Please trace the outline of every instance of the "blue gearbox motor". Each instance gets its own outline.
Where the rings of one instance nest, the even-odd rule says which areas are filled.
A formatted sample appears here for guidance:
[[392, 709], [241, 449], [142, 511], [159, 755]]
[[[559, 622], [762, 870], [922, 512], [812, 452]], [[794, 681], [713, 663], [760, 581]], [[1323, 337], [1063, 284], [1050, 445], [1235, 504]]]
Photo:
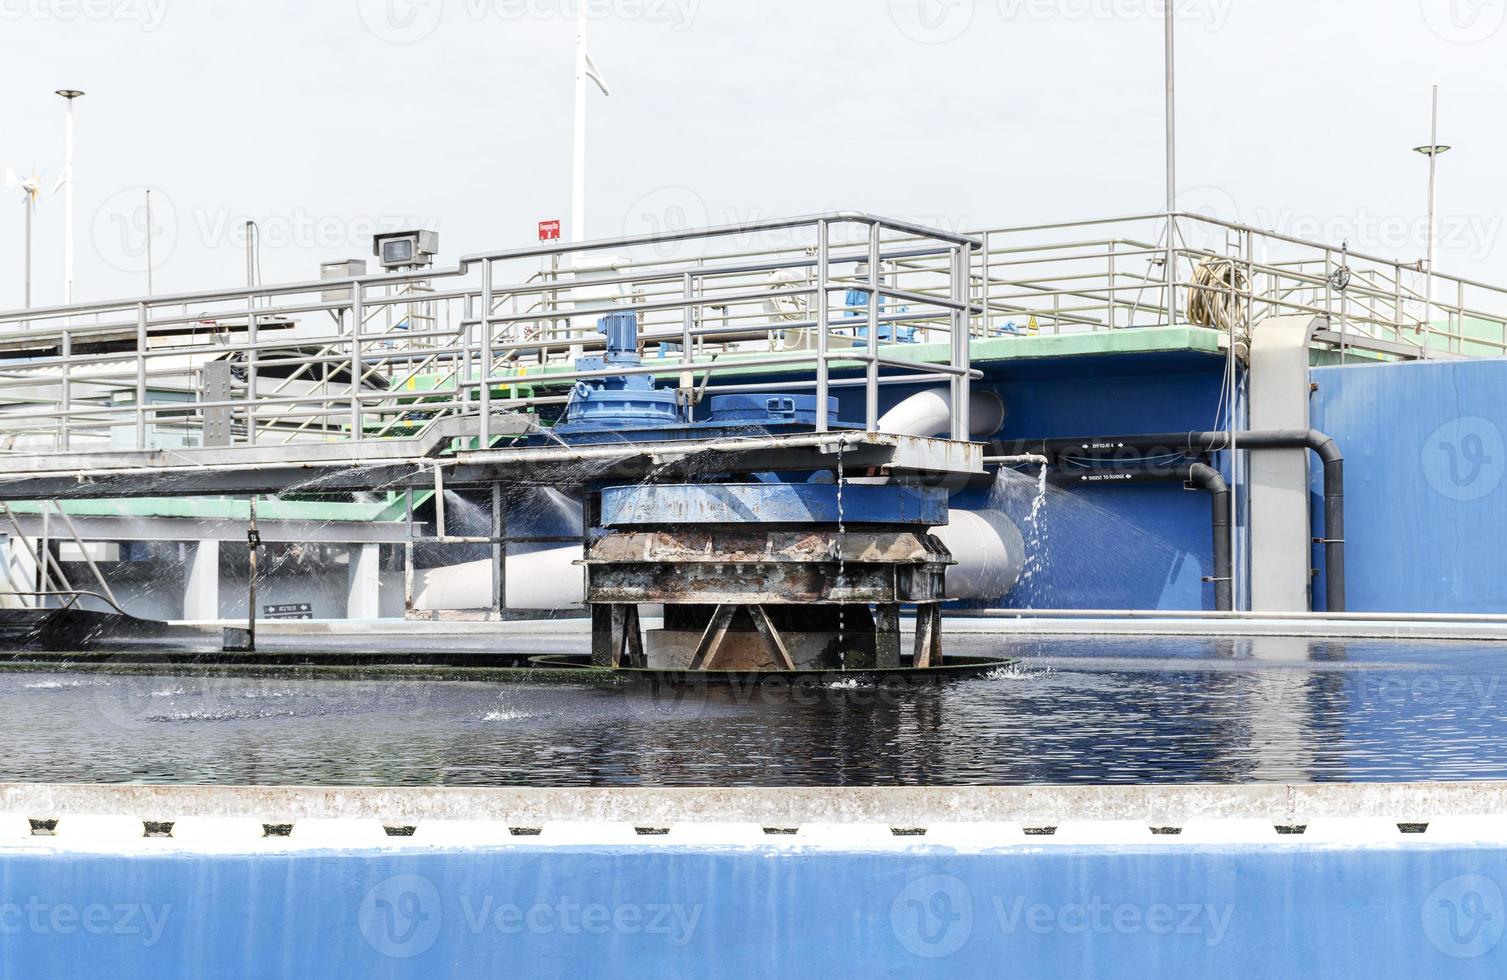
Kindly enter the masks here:
[[[555, 429], [559, 433], [653, 428], [678, 425], [684, 420], [677, 392], [673, 389], [656, 387], [652, 374], [638, 373], [579, 380], [572, 391], [564, 419]], [[598, 321], [598, 330], [606, 336], [606, 353], [579, 358], [576, 363], [578, 372], [639, 367], [643, 361], [638, 352], [637, 314], [629, 312], [612, 313]]]

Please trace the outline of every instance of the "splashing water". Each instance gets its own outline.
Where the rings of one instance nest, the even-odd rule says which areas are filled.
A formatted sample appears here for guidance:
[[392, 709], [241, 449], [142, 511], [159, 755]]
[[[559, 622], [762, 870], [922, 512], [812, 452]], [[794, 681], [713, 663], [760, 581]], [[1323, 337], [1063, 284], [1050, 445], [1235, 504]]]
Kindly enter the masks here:
[[[1039, 467], [1023, 528], [1025, 559], [1019, 582], [1021, 593], [1031, 597], [1028, 606], [1036, 606], [1040, 588], [1048, 570], [1051, 556], [1046, 509], [1049, 468], [1044, 462]], [[1008, 503], [1018, 500], [1029, 478], [1025, 474], [1007, 467], [1001, 467], [997, 473], [995, 483], [990, 493], [989, 504], [991, 508], [1004, 509]]]

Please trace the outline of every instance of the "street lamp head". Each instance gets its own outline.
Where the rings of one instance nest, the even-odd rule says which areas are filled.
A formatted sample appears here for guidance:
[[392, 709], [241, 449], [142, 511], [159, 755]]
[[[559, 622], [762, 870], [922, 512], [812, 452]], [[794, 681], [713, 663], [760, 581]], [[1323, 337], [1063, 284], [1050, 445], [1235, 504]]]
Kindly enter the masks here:
[[60, 89], [55, 91], [55, 94], [71, 101], [86, 94], [81, 90], [71, 89]]
[[1434, 157], [1449, 151], [1453, 147], [1449, 145], [1426, 145], [1413, 148], [1415, 152], [1430, 157]]

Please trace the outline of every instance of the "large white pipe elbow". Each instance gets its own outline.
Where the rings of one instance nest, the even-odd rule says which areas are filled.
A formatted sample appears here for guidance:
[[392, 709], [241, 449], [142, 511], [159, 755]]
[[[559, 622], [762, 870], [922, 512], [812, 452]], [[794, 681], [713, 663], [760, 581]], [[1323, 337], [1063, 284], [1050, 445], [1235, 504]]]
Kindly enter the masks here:
[[1019, 529], [1009, 517], [996, 510], [969, 511], [953, 509], [949, 511], [948, 526], [934, 528], [932, 532], [948, 549], [957, 563], [945, 571], [945, 590], [947, 599], [970, 599], [991, 600], [1003, 597], [1017, 584], [1025, 567], [1024, 539]]
[[[921, 392], [904, 399], [878, 419], [878, 430], [885, 433], [926, 437], [950, 434], [952, 421], [952, 397], [950, 388], [936, 388]], [[981, 389], [972, 389], [970, 397], [970, 437], [980, 439], [990, 437], [1001, 428], [1005, 419], [1005, 407], [997, 392]]]
[[[506, 557], [506, 608], [516, 610], [548, 610], [578, 607], [584, 603], [584, 581], [581, 567], [577, 563], [583, 555], [580, 546], [566, 546], [519, 554], [511, 554]], [[489, 609], [492, 604], [492, 576], [490, 559], [415, 571], [415, 608], [424, 611]]]

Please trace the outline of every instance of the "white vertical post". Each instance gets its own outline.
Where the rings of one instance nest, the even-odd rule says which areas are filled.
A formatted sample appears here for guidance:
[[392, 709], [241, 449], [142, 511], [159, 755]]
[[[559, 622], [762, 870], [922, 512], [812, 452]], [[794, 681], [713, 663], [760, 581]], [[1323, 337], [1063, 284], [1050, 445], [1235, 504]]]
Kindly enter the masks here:
[[829, 255], [829, 226], [826, 220], [819, 220], [818, 225], [818, 238], [813, 301], [816, 313], [817, 347], [817, 384], [816, 429], [819, 433], [829, 431], [828, 398], [829, 394], [828, 333], [828, 317], [827, 286]]
[[31, 551], [25, 538], [0, 532], [0, 572], [10, 596], [0, 590], [0, 608], [31, 608], [45, 605], [40, 596], [19, 594], [32, 592], [37, 586], [38, 569], [35, 553]]
[[65, 120], [65, 163], [64, 214], [64, 304], [71, 304], [73, 300], [74, 270], [74, 189], [73, 184], [74, 120], [73, 99], [68, 97]]
[[581, 4], [578, 9], [576, 21], [572, 179], [571, 242], [579, 243], [585, 239], [585, 169], [587, 53], [585, 34], [586, 26], [585, 5]]
[[29, 309], [32, 304], [32, 230], [36, 190], [34, 186], [29, 191], [24, 203], [25, 213], [24, 300], [25, 308]]
[[372, 620], [380, 617], [380, 544], [366, 543], [351, 546], [349, 554], [347, 618], [354, 620]]
[[[1429, 158], [1427, 234], [1427, 252], [1425, 329], [1431, 332], [1434, 313], [1434, 286], [1437, 252], [1436, 183], [1438, 156], [1451, 148], [1438, 144], [1438, 85], [1434, 84], [1432, 91], [1430, 144], [1415, 149], [1424, 154]], [[1423, 347], [1427, 351], [1428, 339], [1425, 335]]]
[[967, 441], [971, 438], [971, 380], [968, 373], [971, 358], [969, 330], [967, 278], [971, 263], [971, 245], [963, 244], [951, 248], [952, 285], [950, 298], [961, 306], [951, 312], [951, 367], [963, 371], [954, 374], [951, 385], [953, 410], [952, 440]]
[[879, 413], [879, 364], [879, 294], [880, 226], [876, 220], [870, 224], [868, 249], [869, 261], [869, 289], [867, 301], [867, 315], [868, 333], [865, 396], [865, 427], [867, 432], [877, 432]]
[[153, 292], [153, 273], [152, 240], [153, 234], [150, 192], [149, 188], [144, 191], [146, 265], [147, 295], [151, 296]]
[[1177, 184], [1176, 180], [1175, 95], [1175, 4], [1169, 3], [1165, 5], [1164, 34], [1165, 90], [1165, 144], [1166, 194], [1167, 210], [1170, 215], [1176, 208]]
[[493, 267], [491, 259], [483, 259], [481, 269], [479, 356], [480, 361], [479, 420], [479, 441], [476, 448], [483, 450], [490, 448], [491, 428], [491, 400], [490, 381], [493, 364], [493, 339], [491, 331], [491, 315], [494, 302], [493, 287]]
[[206, 621], [219, 619], [219, 572], [220, 542], [216, 540], [203, 540], [191, 546], [186, 568], [182, 616], [186, 620]]
[[571, 241], [577, 243], [586, 240], [586, 224], [585, 217], [587, 81], [595, 83], [604, 95], [610, 95], [610, 91], [590, 55], [586, 40], [586, 3], [580, 3], [577, 10], [576, 27], [573, 152], [572, 171]]
[[361, 398], [361, 379], [363, 374], [361, 344], [362, 323], [364, 318], [364, 299], [363, 284], [359, 281], [352, 284], [351, 299], [352, 322], [351, 327], [351, 349], [348, 369], [350, 373], [350, 415], [351, 439], [359, 441], [363, 438], [364, 425]]
[[64, 170], [61, 182], [64, 190], [64, 305], [71, 304], [73, 300], [74, 266], [74, 101], [85, 94], [81, 91], [72, 89], [60, 89], [55, 93], [66, 100]]
[[1175, 245], [1175, 219], [1177, 196], [1176, 159], [1175, 39], [1175, 18], [1177, 5], [1169, 2], [1165, 6], [1164, 25], [1165, 97], [1165, 146], [1167, 237], [1164, 261], [1164, 276], [1167, 292], [1165, 304], [1168, 326], [1175, 325], [1177, 317], [1175, 275], [1176, 258]]
[[[688, 369], [693, 359], [695, 308], [693, 304], [695, 285], [693, 274], [687, 271], [682, 277], [682, 293], [684, 304], [682, 315], [682, 346], [681, 361]], [[695, 389], [694, 375], [689, 369], [681, 372], [680, 385], [686, 405], [688, 419], [692, 408], [691, 401]]]
[[147, 361], [148, 339], [148, 316], [146, 303], [138, 303], [137, 308], [135, 402], [136, 400], [135, 427], [135, 440], [137, 450], [147, 449]]
[[1438, 86], [1434, 85], [1432, 90], [1431, 109], [1431, 126], [1429, 164], [1428, 235], [1427, 249], [1428, 275], [1426, 288], [1427, 316], [1430, 329], [1432, 328], [1433, 314], [1434, 282], [1437, 253], [1437, 223], [1436, 210], [1438, 139]]
[[62, 332], [60, 351], [62, 361], [59, 396], [59, 404], [60, 410], [58, 448], [65, 452], [70, 449], [71, 407], [71, 374], [70, 367], [72, 355], [72, 335], [65, 328]]

